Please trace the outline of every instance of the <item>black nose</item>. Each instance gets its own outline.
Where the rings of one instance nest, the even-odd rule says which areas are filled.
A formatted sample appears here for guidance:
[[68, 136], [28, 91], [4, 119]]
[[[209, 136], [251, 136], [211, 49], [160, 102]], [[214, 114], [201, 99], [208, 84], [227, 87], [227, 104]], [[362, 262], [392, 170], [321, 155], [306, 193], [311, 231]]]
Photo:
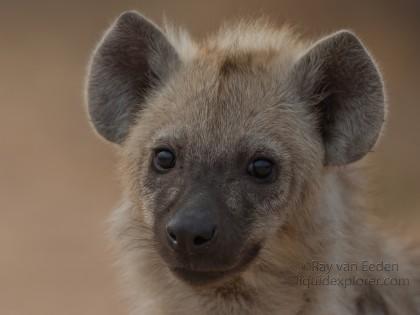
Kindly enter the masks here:
[[185, 250], [191, 253], [205, 247], [214, 241], [217, 230], [217, 226], [207, 219], [202, 219], [176, 216], [167, 223], [166, 230], [169, 243], [174, 249], [183, 251]]

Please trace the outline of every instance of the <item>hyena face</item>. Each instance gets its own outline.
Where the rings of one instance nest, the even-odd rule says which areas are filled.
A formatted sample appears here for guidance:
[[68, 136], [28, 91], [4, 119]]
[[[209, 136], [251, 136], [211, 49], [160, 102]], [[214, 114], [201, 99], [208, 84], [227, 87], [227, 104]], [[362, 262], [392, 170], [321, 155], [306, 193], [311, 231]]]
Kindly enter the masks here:
[[384, 115], [382, 84], [375, 65], [357, 38], [351, 33], [343, 32], [332, 35], [307, 48], [292, 42], [279, 33], [279, 42], [260, 45], [241, 43], [241, 34], [231, 34], [219, 42], [211, 39], [201, 46], [191, 44], [189, 53], [185, 54], [154, 25], [136, 13], [124, 13], [106, 34], [93, 55], [88, 82], [89, 113], [96, 129], [104, 138], [121, 145], [129, 198], [136, 205], [139, 219], [153, 232], [150, 240], [168, 267], [181, 279], [194, 284], [202, 284], [226, 278], [243, 270], [258, 256], [261, 248], [287, 222], [289, 215], [296, 215], [316, 193], [324, 166], [345, 164], [358, 160], [372, 148], [378, 136]]
[[[191, 281], [201, 281], [213, 278], [241, 269], [256, 256], [265, 239], [278, 228], [285, 218], [288, 209], [299, 196], [298, 192], [303, 189], [304, 175], [320, 170], [322, 152], [320, 136], [310, 136], [315, 132], [309, 121], [309, 113], [297, 113], [289, 107], [290, 102], [280, 89], [274, 89], [274, 82], [279, 83], [270, 73], [269, 69], [258, 64], [255, 69], [249, 64], [243, 65], [240, 56], [235, 59], [212, 60], [210, 65], [191, 64], [189, 69], [179, 70], [160, 92], [150, 100], [150, 105], [143, 110], [125, 145], [133, 159], [130, 163], [130, 169], [137, 168], [139, 173], [134, 175], [133, 181], [138, 181], [138, 198], [143, 200], [145, 216], [149, 218], [160, 253], [171, 268], [179, 275]], [[223, 67], [234, 67], [227, 71]]]

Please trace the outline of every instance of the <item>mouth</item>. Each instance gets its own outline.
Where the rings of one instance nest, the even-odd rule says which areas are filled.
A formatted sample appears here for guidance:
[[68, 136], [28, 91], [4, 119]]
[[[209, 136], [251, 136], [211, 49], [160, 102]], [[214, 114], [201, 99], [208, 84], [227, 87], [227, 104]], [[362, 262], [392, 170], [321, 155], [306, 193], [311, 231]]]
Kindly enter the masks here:
[[185, 282], [195, 286], [201, 286], [205, 285], [214, 284], [233, 277], [246, 269], [250, 264], [257, 256], [261, 248], [260, 243], [249, 250], [243, 257], [238, 264], [231, 268], [224, 269], [218, 270], [195, 270], [188, 267], [179, 266], [170, 268], [174, 275]]

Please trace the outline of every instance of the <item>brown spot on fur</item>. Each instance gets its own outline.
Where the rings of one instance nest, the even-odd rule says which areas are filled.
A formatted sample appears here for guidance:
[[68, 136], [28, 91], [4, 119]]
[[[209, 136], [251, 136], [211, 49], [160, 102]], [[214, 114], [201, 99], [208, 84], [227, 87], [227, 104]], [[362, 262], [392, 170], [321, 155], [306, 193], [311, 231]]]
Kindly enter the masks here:
[[219, 70], [220, 76], [227, 77], [235, 73], [239, 74], [243, 74], [244, 72], [258, 70], [262, 70], [267, 67], [270, 63], [276, 56], [275, 52], [271, 50], [264, 50], [260, 51], [244, 52], [232, 54], [225, 56], [221, 63]]
[[242, 72], [248, 68], [249, 68], [252, 62], [252, 55], [249, 53], [245, 53], [243, 54], [231, 55], [226, 57], [222, 62], [220, 68], [220, 74], [222, 77], [226, 77], [234, 73], [241, 72]]

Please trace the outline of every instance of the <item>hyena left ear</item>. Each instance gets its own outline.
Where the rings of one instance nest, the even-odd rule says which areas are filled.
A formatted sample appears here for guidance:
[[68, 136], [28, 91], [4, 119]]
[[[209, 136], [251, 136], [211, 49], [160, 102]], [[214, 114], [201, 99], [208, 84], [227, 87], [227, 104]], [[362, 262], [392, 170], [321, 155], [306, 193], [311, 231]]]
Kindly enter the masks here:
[[87, 95], [88, 111], [93, 124], [99, 134], [111, 142], [122, 143], [128, 134], [129, 129], [136, 119], [136, 115], [144, 106], [145, 101], [152, 91], [159, 88], [176, 68], [179, 62], [178, 54], [162, 32], [151, 22], [136, 12], [124, 12], [108, 30], [92, 55], [87, 81]]
[[374, 146], [379, 136], [384, 121], [385, 111], [384, 91], [382, 79], [378, 69], [371, 57], [359, 39], [352, 33], [348, 31], [341, 31], [318, 41], [300, 58], [292, 70], [292, 80], [294, 88], [300, 97], [313, 102], [325, 148], [325, 165], [342, 165], [357, 161], [367, 154]]

